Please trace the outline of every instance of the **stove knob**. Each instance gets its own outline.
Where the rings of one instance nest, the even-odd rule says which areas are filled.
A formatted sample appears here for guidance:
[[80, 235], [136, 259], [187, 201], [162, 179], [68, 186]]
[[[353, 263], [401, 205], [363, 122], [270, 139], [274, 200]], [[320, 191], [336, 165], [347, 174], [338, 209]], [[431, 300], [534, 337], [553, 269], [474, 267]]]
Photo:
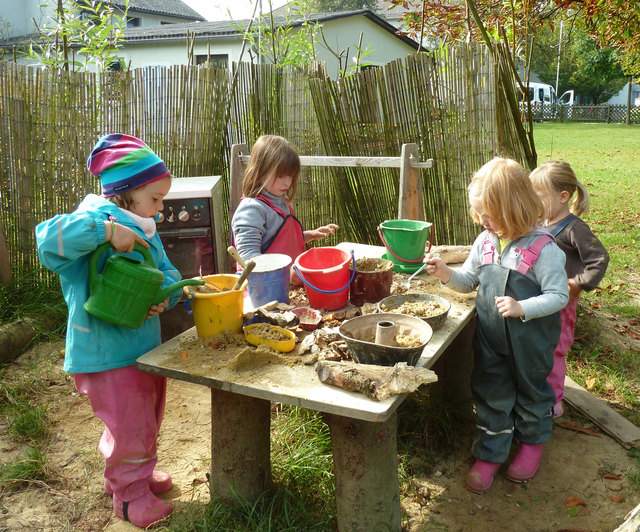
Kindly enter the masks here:
[[187, 222], [188, 221], [190, 217], [189, 213], [185, 210], [182, 210], [178, 215], [178, 219], [183, 222]]
[[202, 216], [202, 212], [196, 207], [192, 212], [191, 215], [192, 219], [198, 221], [196, 220], [200, 220]]
[[158, 218], [157, 222], [158, 224], [162, 223], [165, 219], [164, 213], [161, 210], [158, 214]]
[[172, 209], [170, 209], [170, 213], [168, 217], [166, 218], [169, 223], [171, 223], [175, 222], [176, 219], [175, 214]]

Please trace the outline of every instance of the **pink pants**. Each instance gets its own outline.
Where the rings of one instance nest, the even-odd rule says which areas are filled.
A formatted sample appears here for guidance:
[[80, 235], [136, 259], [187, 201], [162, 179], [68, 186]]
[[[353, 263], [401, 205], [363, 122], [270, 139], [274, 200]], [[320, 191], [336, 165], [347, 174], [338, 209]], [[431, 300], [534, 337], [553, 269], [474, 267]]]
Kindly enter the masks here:
[[99, 449], [105, 460], [104, 476], [114, 492], [118, 493], [124, 501], [131, 501], [148, 492], [147, 483], [157, 462], [156, 443], [165, 408], [166, 388], [166, 378], [139, 371], [135, 366], [130, 366], [96, 373], [74, 374], [75, 386], [79, 392], [89, 397], [95, 415], [105, 423], [105, 429], [99, 444]]
[[564, 382], [567, 371], [566, 362], [565, 358], [573, 343], [574, 339], [574, 331], [576, 319], [576, 309], [578, 298], [570, 302], [561, 310], [561, 334], [559, 342], [554, 351], [554, 364], [552, 369], [547, 378], [548, 383], [550, 384], [556, 396], [556, 403], [562, 401], [564, 394]]

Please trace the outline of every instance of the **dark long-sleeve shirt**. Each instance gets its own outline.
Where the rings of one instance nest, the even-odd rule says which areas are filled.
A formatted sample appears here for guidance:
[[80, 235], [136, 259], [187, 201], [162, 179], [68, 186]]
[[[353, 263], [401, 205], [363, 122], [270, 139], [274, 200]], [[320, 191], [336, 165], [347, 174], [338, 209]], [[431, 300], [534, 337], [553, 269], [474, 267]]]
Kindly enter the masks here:
[[[607, 251], [585, 222], [578, 218], [568, 224], [556, 237], [556, 243], [566, 254], [565, 268], [568, 279], [573, 279], [584, 291], [591, 291], [596, 288], [604, 276], [609, 262], [609, 256]], [[547, 227], [552, 233], [554, 227], [562, 221]]]

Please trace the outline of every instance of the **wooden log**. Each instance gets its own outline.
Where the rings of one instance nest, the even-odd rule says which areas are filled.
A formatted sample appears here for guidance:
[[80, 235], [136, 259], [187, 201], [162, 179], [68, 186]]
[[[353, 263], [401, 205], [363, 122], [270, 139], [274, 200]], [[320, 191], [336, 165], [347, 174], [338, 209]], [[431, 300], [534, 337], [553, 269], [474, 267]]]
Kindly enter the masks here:
[[0, 363], [8, 362], [18, 357], [37, 334], [39, 330], [49, 332], [56, 326], [57, 320], [53, 317], [49, 316], [45, 316], [40, 318], [24, 318], [11, 323], [0, 326]]
[[598, 427], [611, 436], [625, 448], [630, 449], [640, 445], [640, 429], [612, 409], [602, 400], [594, 396], [566, 375], [565, 382], [564, 399], [574, 407], [592, 420]]
[[326, 360], [318, 362], [316, 371], [321, 382], [351, 391], [355, 391], [363, 394], [371, 399], [382, 400], [390, 396], [414, 391], [422, 384], [438, 381], [436, 374], [429, 369], [409, 366], [405, 363], [399, 363], [394, 366], [383, 366], [367, 364], [358, 364], [351, 362], [334, 362]]
[[636, 532], [640, 531], [640, 504], [625, 516], [625, 521], [618, 527], [613, 532]]

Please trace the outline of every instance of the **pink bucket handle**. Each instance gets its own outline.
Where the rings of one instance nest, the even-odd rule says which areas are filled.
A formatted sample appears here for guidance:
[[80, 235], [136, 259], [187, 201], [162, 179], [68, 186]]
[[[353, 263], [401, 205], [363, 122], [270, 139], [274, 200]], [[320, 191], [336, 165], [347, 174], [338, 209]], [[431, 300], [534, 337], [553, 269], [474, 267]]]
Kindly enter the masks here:
[[[405, 259], [399, 256], [392, 251], [388, 245], [384, 237], [380, 226], [378, 226], [379, 235], [387, 251], [394, 257], [399, 260], [403, 262], [412, 264], [422, 262], [424, 259], [425, 255], [418, 259], [412, 260]], [[429, 253], [432, 246], [433, 240], [433, 225], [429, 227], [430, 235], [429, 246], [425, 253]]]

